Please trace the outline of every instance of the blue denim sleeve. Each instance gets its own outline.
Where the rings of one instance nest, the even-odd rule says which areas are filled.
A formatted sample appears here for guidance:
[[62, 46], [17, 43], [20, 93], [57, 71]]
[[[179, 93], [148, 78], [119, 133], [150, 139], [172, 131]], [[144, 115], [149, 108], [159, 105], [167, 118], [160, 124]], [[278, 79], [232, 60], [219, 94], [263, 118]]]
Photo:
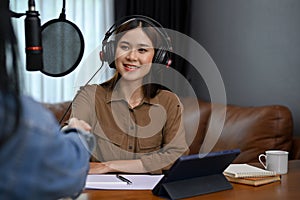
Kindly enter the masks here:
[[57, 199], [67, 197], [74, 197], [81, 193], [84, 187], [89, 167], [89, 161], [94, 142], [94, 138], [91, 134], [83, 132], [71, 132], [67, 134], [62, 133], [58, 124], [54, 116], [41, 105], [31, 100], [23, 99], [23, 107], [22, 116], [18, 130], [14, 135], [2, 148], [0, 152], [0, 175], [1, 179], [0, 186], [0, 199], [41, 199], [45, 200], [50, 199]]
[[[40, 181], [45, 184], [41, 190], [42, 191], [44, 190], [46, 196], [51, 196], [51, 193], [54, 192], [62, 197], [74, 197], [80, 194], [85, 186], [85, 182], [86, 178], [89, 168], [89, 164], [90, 154], [94, 147], [94, 135], [81, 131], [72, 131], [67, 134], [65, 134], [60, 131], [58, 126], [54, 126], [56, 131], [52, 132], [53, 137], [47, 138], [47, 141], [44, 145], [45, 152], [44, 153], [44, 157], [41, 168], [41, 173], [43, 173], [43, 179], [48, 181]], [[53, 183], [50, 188], [48, 182], [52, 182]], [[48, 193], [49, 191], [50, 195]]]
[[[45, 192], [54, 192], [63, 196], [61, 197], [76, 196], [81, 193], [81, 192], [84, 187], [86, 178], [89, 168], [89, 163], [90, 153], [91, 149], [89, 149], [84, 137], [82, 137], [81, 133], [71, 132], [66, 135], [62, 133], [58, 133], [57, 138], [52, 140], [52, 142], [47, 141], [47, 148], [45, 148], [45, 158], [43, 161], [41, 168], [44, 178], [46, 180], [44, 187]], [[48, 181], [49, 181], [56, 183], [49, 187]]]

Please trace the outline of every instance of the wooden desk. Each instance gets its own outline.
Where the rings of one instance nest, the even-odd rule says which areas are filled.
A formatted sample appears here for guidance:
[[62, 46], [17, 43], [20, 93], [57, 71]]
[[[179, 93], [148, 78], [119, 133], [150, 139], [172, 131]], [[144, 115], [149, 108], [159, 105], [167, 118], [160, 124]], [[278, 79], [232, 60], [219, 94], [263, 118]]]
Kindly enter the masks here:
[[[232, 184], [234, 189], [202, 195], [190, 198], [185, 198], [191, 200], [199, 200], [203, 199], [208, 200], [221, 200], [225, 199], [232, 200], [263, 200], [268, 199], [277, 200], [290, 200], [299, 199], [300, 195], [300, 160], [289, 161], [289, 170], [288, 174], [282, 176], [281, 182], [277, 182], [257, 187], [239, 184]], [[150, 200], [162, 199], [152, 194], [152, 192], [148, 190], [149, 191], [127, 190], [129, 191], [103, 190], [85, 190], [79, 198], [81, 200], [93, 200], [106, 199], [104, 200], [115, 199], [121, 200], [132, 199], [145, 200], [152, 199]]]

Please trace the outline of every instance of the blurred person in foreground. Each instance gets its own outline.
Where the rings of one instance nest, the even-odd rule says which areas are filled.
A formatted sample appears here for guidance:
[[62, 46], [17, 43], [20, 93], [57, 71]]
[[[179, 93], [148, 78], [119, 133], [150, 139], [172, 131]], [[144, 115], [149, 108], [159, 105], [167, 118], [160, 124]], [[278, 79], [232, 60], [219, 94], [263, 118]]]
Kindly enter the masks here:
[[0, 137], [0, 199], [56, 199], [68, 197], [74, 198], [80, 194], [84, 187], [87, 174], [89, 170], [89, 165], [90, 153], [93, 149], [95, 145], [94, 137], [89, 132], [91, 128], [89, 124], [76, 118], [70, 119], [68, 127], [61, 132], [59, 125], [52, 114], [41, 105], [32, 99], [21, 94], [18, 72], [19, 68], [18, 63], [17, 42], [11, 21], [11, 15], [9, 9], [9, 0], [1, 0], [0, 7], [0, 11], [1, 15], [0, 20], [0, 124], [1, 128]]

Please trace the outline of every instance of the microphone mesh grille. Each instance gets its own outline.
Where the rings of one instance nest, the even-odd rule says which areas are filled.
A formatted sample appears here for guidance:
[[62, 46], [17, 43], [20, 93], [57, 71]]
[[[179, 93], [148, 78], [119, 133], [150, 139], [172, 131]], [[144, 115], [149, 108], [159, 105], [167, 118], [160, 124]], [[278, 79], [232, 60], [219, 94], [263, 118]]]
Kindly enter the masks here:
[[62, 76], [67, 74], [74, 70], [77, 66], [82, 58], [84, 45], [83, 39], [79, 30], [75, 28], [73, 24], [66, 21], [56, 21], [55, 23], [51, 23], [47, 26], [43, 28], [42, 33], [43, 56], [43, 60], [44, 64], [43, 73], [47, 74], [51, 76]]

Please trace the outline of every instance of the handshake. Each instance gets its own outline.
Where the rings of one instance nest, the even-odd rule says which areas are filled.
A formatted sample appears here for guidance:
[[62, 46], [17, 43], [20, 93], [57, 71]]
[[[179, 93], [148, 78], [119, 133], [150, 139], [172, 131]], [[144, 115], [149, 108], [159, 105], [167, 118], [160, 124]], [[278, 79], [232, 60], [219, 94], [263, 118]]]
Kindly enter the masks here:
[[83, 120], [80, 120], [76, 118], [70, 118], [70, 120], [67, 120], [69, 121], [64, 124], [66, 125], [62, 127], [61, 131], [65, 132], [70, 129], [78, 129], [82, 130], [86, 132], [90, 132], [91, 128], [91, 127], [88, 123]]

